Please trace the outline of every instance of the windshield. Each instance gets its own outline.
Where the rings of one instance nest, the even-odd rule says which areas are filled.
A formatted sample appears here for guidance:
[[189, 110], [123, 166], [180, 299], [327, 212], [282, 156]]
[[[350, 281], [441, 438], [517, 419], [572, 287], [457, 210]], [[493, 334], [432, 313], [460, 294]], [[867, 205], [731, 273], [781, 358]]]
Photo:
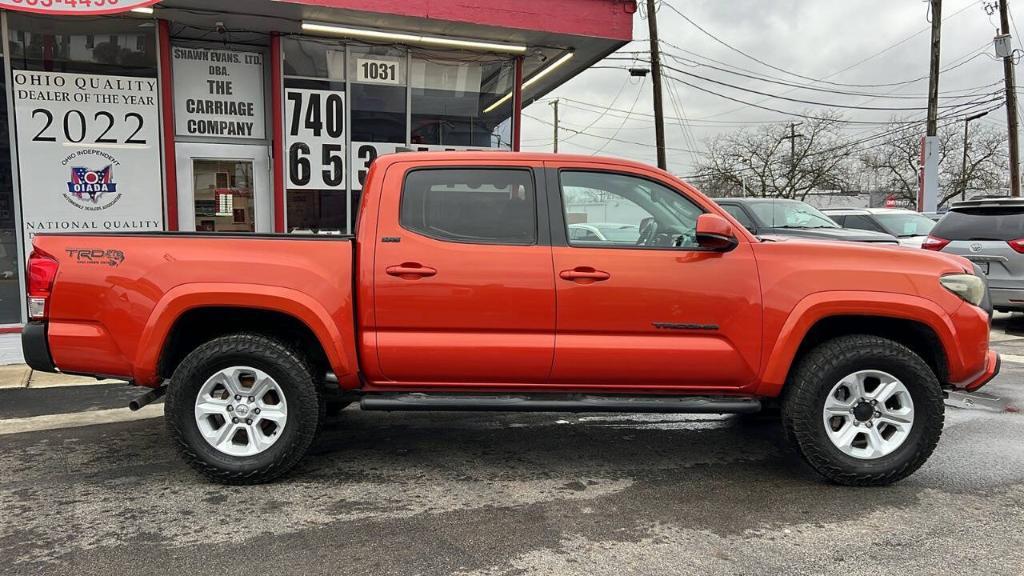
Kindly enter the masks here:
[[776, 202], [756, 202], [749, 206], [763, 225], [775, 228], [840, 228], [837, 224], [825, 215], [809, 205], [801, 202], [785, 201]]
[[884, 229], [889, 233], [898, 237], [903, 237], [924, 236], [928, 235], [935, 226], [935, 222], [929, 218], [917, 213], [881, 213], [875, 214], [875, 218]]
[[639, 226], [626, 224], [594, 224], [593, 226], [599, 230], [606, 240], [613, 242], [625, 242], [634, 243], [639, 239], [640, 233]]

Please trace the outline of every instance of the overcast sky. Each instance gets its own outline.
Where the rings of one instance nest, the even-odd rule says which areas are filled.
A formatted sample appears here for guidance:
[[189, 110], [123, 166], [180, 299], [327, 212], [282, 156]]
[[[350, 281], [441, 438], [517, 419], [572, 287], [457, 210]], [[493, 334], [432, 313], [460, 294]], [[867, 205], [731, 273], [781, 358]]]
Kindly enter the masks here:
[[[903, 82], [928, 75], [929, 61], [928, 3], [921, 0], [730, 0], [661, 0], [658, 15], [660, 37], [679, 48], [665, 46], [665, 64], [693, 74], [770, 94], [834, 104], [875, 107], [923, 108], [919, 111], [844, 110], [847, 120], [884, 121], [895, 115], [923, 119], [928, 80], [895, 86], [867, 87], [863, 85]], [[560, 152], [613, 155], [655, 163], [653, 118], [651, 81], [631, 78], [626, 70], [603, 68], [649, 67], [645, 62], [630, 63], [634, 51], [647, 51], [648, 23], [639, 12], [634, 18], [634, 40], [614, 55], [524, 110], [523, 150], [551, 150], [551, 98], [560, 97]], [[1001, 97], [1002, 63], [993, 59], [992, 39], [998, 25], [998, 13], [988, 16], [982, 0], [945, 0], [943, 9], [942, 68], [962, 64], [942, 74], [940, 81], [940, 106]], [[664, 100], [669, 169], [676, 174], [689, 175], [707, 140], [726, 130], [767, 121], [800, 121], [787, 115], [754, 108], [666, 79]], [[666, 71], [693, 84], [737, 99], [787, 111], [801, 112], [822, 107], [769, 98]], [[762, 82], [694, 65], [694, 61], [726, 68], [680, 49], [762, 75], [831, 90], [901, 97], [891, 98], [826, 93]], [[857, 86], [816, 83], [771, 69], [727, 48], [695, 28], [665, 4], [670, 4], [716, 37], [772, 66], [810, 78]], [[861, 137], [883, 129], [871, 124], [847, 126], [848, 133]], [[992, 111], [982, 122], [1005, 125], [1005, 109]], [[682, 125], [674, 118], [682, 114], [690, 121]], [[939, 114], [955, 114], [958, 110], [941, 109]], [[667, 55], [683, 57], [689, 62], [674, 60]]]

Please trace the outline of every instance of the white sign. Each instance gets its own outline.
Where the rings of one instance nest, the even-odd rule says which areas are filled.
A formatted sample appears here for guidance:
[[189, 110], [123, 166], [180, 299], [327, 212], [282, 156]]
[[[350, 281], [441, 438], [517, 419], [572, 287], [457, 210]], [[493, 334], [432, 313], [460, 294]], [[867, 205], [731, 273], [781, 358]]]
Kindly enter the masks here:
[[45, 232], [116, 232], [162, 230], [164, 226], [161, 160], [158, 123], [158, 81], [154, 78], [146, 78], [29, 71], [13, 71], [13, 87], [25, 244], [29, 252], [34, 234]]
[[398, 85], [402, 84], [400, 64], [400, 60], [394, 59], [380, 59], [356, 58], [356, 82], [360, 83], [383, 84]]
[[285, 120], [287, 155], [287, 171], [288, 189], [344, 189], [345, 183], [345, 113], [344, 92], [298, 89], [287, 89], [285, 96]]
[[0, 0], [0, 7], [11, 10], [56, 15], [73, 15], [92, 16], [125, 12], [137, 8], [149, 6], [155, 4], [161, 0]]
[[354, 171], [352, 177], [350, 185], [352, 190], [361, 190], [363, 186], [371, 164], [378, 156], [397, 152], [400, 149], [406, 149], [406, 145], [402, 143], [358, 142], [351, 142], [351, 156], [350, 165]]
[[173, 61], [175, 122], [177, 136], [204, 136], [220, 138], [236, 138], [265, 139], [263, 54], [228, 50], [210, 50], [175, 46], [172, 51]]

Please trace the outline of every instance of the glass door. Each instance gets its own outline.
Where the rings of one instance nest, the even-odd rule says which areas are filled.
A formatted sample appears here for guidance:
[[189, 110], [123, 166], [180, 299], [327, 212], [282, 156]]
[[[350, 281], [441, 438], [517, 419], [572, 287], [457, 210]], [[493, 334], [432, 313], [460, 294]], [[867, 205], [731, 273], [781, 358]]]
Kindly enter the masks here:
[[235, 233], [272, 232], [272, 203], [270, 189], [270, 166], [267, 147], [259, 146], [196, 143], [178, 143], [176, 147], [178, 181], [179, 227], [183, 231], [218, 232]]

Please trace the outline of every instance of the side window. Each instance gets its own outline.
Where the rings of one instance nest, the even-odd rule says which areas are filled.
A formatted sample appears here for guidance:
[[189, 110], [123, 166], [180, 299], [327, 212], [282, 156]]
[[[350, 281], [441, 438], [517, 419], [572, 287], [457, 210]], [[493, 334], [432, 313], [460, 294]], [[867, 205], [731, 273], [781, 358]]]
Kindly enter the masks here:
[[857, 229], [871, 231], [881, 231], [879, 227], [868, 217], [863, 215], [848, 215], [842, 225], [846, 228]]
[[536, 202], [532, 171], [519, 169], [426, 169], [411, 171], [406, 177], [402, 193], [400, 213], [400, 225], [411, 231], [440, 240], [467, 243], [529, 245], [537, 242], [537, 227]]
[[597, 172], [563, 171], [560, 175], [561, 190], [569, 243], [574, 246], [696, 248], [696, 218], [703, 212], [698, 206], [676, 191], [648, 179], [622, 174]]
[[750, 217], [746, 213], [742, 207], [735, 205], [720, 205], [724, 210], [739, 221], [743, 226], [749, 230], [754, 230], [756, 227]]

